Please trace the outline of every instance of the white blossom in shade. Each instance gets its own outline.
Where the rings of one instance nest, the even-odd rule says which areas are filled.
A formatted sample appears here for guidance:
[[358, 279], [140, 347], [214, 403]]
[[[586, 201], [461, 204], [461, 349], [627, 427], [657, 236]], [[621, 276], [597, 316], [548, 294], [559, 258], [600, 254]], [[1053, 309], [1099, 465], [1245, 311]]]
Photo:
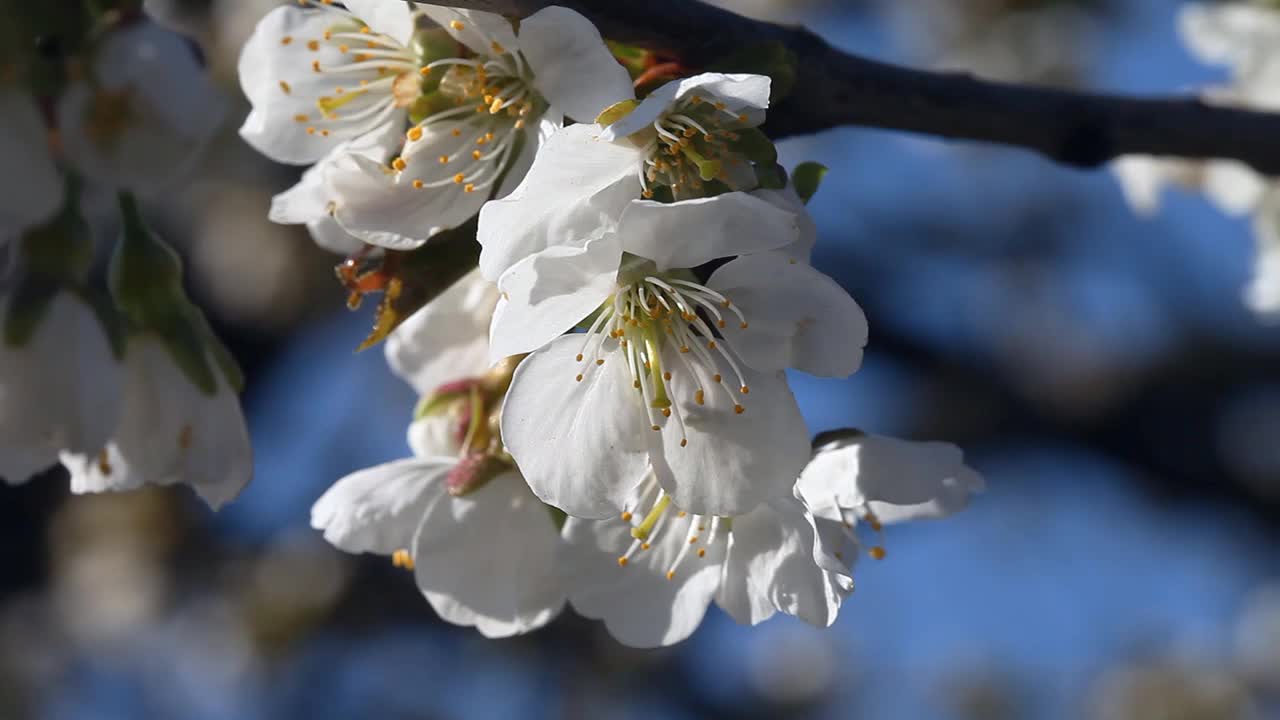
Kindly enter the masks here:
[[429, 395], [446, 384], [482, 374], [490, 366], [488, 332], [490, 322], [499, 298], [497, 288], [473, 270], [436, 298], [412, 315], [391, 333], [386, 342], [385, 350], [388, 363], [395, 373], [411, 385], [419, 395]]
[[[1120, 159], [1113, 165], [1127, 200], [1136, 211], [1150, 216], [1159, 209], [1161, 193], [1168, 184], [1203, 193], [1216, 207], [1232, 216], [1252, 216], [1258, 248], [1253, 279], [1243, 292], [1246, 304], [1265, 319], [1280, 319], [1280, 292], [1276, 288], [1277, 257], [1274, 200], [1278, 184], [1239, 161], [1223, 160], [1194, 161], [1181, 159], [1138, 156]], [[1212, 104], [1280, 111], [1280, 7], [1256, 3], [1188, 4], [1178, 17], [1182, 40], [1196, 57], [1206, 63], [1228, 65], [1232, 78], [1227, 86], [1206, 88], [1202, 97]]]
[[581, 615], [603, 620], [610, 633], [623, 644], [638, 647], [666, 646], [683, 640], [696, 629], [713, 601], [740, 623], [754, 626], [781, 611], [823, 628], [834, 622], [843, 599], [852, 591], [852, 580], [844, 566], [832, 557], [818, 536], [814, 519], [799, 496], [792, 492], [766, 501], [748, 513], [731, 517], [705, 516], [682, 511], [651, 477], [638, 485], [627, 501], [627, 510], [609, 520], [586, 520], [570, 517], [563, 528], [570, 602]]
[[89, 180], [108, 187], [144, 192], [162, 191], [192, 168], [206, 144], [214, 137], [226, 114], [226, 101], [208, 76], [189, 40], [150, 22], [140, 21], [112, 29], [97, 46], [88, 71], [90, 76], [71, 85], [59, 102], [57, 111], [62, 145], [67, 162]]
[[[122, 404], [122, 369], [95, 311], [75, 296], [65, 292], [54, 297], [29, 341], [19, 348], [0, 341], [0, 476], [13, 485], [24, 482], [32, 475], [57, 463], [59, 451], [94, 453], [106, 443], [119, 420]], [[7, 318], [10, 311], [10, 299], [0, 301], [0, 318]]]
[[1254, 226], [1257, 245], [1252, 278], [1244, 293], [1245, 302], [1255, 313], [1274, 321], [1280, 321], [1280, 186], [1270, 190], [1260, 205], [1254, 217]]
[[971, 495], [985, 488], [982, 476], [964, 463], [962, 450], [952, 444], [937, 442], [916, 442], [852, 431], [829, 433], [830, 441], [820, 439], [813, 458], [805, 468], [797, 484], [797, 489], [815, 516], [851, 528], [860, 522], [867, 522], [878, 532], [881, 524], [948, 516], [965, 508]]
[[[627, 208], [617, 230], [580, 248], [552, 247], [515, 265], [499, 281], [503, 296], [494, 314], [490, 342], [491, 359], [534, 351], [517, 369], [502, 415], [503, 440], [537, 496], [571, 515], [598, 519], [615, 513], [640, 476], [652, 469], [675, 503], [691, 512], [733, 515], [747, 512], [766, 499], [786, 492], [808, 456], [808, 436], [782, 371], [790, 367], [819, 375], [845, 376], [857, 370], [868, 334], [865, 319], [857, 304], [834, 281], [775, 247], [794, 248], [800, 231], [797, 218], [745, 193], [671, 204], [640, 202]], [[721, 257], [735, 257], [703, 283], [689, 270]], [[587, 332], [560, 337], [580, 323]]]
[[207, 360], [217, 380], [217, 392], [209, 395], [193, 384], [158, 338], [145, 334], [132, 336], [126, 356], [122, 414], [109, 440], [98, 451], [64, 452], [61, 458], [71, 475], [71, 491], [78, 494], [137, 489], [145, 485], [188, 485], [215, 510], [234, 499], [248, 483], [254, 470], [249, 436], [238, 396], [222, 377], [212, 357]]
[[63, 184], [48, 145], [48, 130], [34, 99], [17, 88], [0, 86], [0, 165], [17, 173], [17, 180], [8, 184], [0, 198], [0, 243], [10, 240], [29, 227], [37, 225], [51, 218], [61, 205]]
[[[389, 129], [399, 137], [391, 164], [356, 153], [340, 153], [324, 164], [320, 179], [334, 196], [330, 211], [341, 226], [365, 241], [395, 249], [418, 247], [438, 231], [466, 222], [494, 192], [501, 195], [516, 185], [527, 169], [543, 137], [563, 122], [564, 116], [592, 119], [599, 110], [632, 94], [626, 70], [613, 59], [593, 25], [578, 13], [559, 7], [548, 7], [521, 21], [518, 34], [507, 19], [495, 14], [425, 5], [412, 14], [405, 3], [363, 1], [348, 3], [348, 10], [313, 2], [313, 9], [279, 8], [264, 19], [241, 55], [241, 81], [254, 108], [240, 133], [266, 155], [283, 162], [316, 162], [342, 142]], [[415, 32], [415, 15], [426, 16], [456, 40], [456, 46], [445, 50]]]
[[[520, 186], [506, 198], [488, 203], [481, 211], [478, 239], [483, 247], [480, 265], [487, 278], [495, 281], [518, 261], [554, 246], [581, 247], [616, 228], [628, 206], [656, 196], [655, 192], [669, 193], [671, 201], [734, 202], [743, 226], [750, 226], [754, 210], [769, 216], [773, 203], [741, 200], [740, 193], [757, 187], [755, 171], [735, 147], [742, 134], [762, 123], [769, 98], [770, 79], [766, 76], [707, 73], [666, 84], [641, 101], [629, 114], [607, 126], [579, 125], [557, 132], [547, 143]], [[720, 189], [736, 191], [707, 200], [712, 180]], [[672, 238], [655, 238], [654, 243], [671, 244]]]

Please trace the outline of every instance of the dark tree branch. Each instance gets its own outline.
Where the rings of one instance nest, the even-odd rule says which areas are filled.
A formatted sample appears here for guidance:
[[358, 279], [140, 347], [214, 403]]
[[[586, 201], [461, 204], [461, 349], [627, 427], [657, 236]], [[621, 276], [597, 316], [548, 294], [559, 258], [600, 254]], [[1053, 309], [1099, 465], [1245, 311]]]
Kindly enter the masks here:
[[880, 63], [837, 50], [809, 30], [748, 19], [694, 0], [431, 0], [435, 3], [525, 17], [548, 5], [567, 6], [590, 18], [607, 38], [671, 54], [692, 68], [753, 48], [782, 45], [797, 59], [794, 89], [770, 108], [766, 130], [776, 138], [850, 125], [916, 132], [944, 138], [992, 142], [1035, 150], [1062, 164], [1092, 168], [1122, 155], [1139, 154], [1193, 158], [1223, 158], [1241, 161], [1266, 174], [1280, 175], [1280, 115], [1212, 106], [1190, 97], [1145, 99], [1043, 88], [981, 80], [965, 74], [926, 72]]

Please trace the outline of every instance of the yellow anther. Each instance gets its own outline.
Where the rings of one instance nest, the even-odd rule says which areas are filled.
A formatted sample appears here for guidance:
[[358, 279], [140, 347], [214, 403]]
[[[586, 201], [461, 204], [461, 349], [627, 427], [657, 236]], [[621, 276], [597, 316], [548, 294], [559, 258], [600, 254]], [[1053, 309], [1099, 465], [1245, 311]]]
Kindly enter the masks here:
[[692, 350], [687, 346], [683, 346], [679, 348], [679, 352], [683, 354], [687, 354]]
[[472, 156], [474, 160], [480, 160], [483, 154], [481, 150], [472, 150]]
[[281, 40], [281, 44], [286, 46], [292, 43], [293, 39], [291, 36], [284, 36]]
[[683, 438], [682, 438], [680, 442], [680, 447], [687, 447], [688, 441], [687, 439]]
[[705, 557], [706, 553], [706, 552], [705, 548], [700, 548], [697, 553], [698, 557], [700, 558]]
[[398, 171], [402, 171], [406, 169], [407, 163], [402, 157], [398, 157], [393, 160], [392, 165], [393, 168]]
[[651, 426], [651, 429], [656, 432], [660, 431], [661, 427], [660, 426], [655, 424]]
[[696, 544], [698, 540], [698, 536], [691, 536], [687, 542], [691, 545]]
[[713, 381], [719, 384], [722, 380], [722, 376], [718, 373], [713, 375]]
[[580, 353], [576, 355], [576, 361], [579, 362], [583, 361], [584, 357], [584, 355]]
[[744, 123], [748, 122], [749, 118], [746, 114], [741, 114], [737, 116], [738, 121]]
[[672, 378], [672, 374], [668, 371], [669, 372], [664, 372], [663, 377], [664, 381], [670, 381]]
[[625, 567], [628, 563], [628, 559], [624, 556], [620, 556], [617, 560], [618, 565], [621, 567]]
[[464, 23], [455, 19], [450, 21], [449, 26], [456, 31], [462, 31], [465, 27]]
[[317, 73], [321, 72], [320, 64], [318, 60], [312, 61], [312, 67], [313, 71]]
[[668, 581], [674, 580], [673, 579], [675, 574], [674, 570], [671, 570], [666, 573], [666, 577]]
[[287, 94], [291, 93], [291, 87], [288, 82], [281, 80], [283, 81], [279, 81], [279, 86], [283, 92]]
[[723, 102], [716, 102], [714, 105], [715, 108], [722, 111], [727, 109], [727, 105]]
[[318, 40], [312, 40], [307, 42], [307, 48], [311, 51], [315, 52], [318, 51], [320, 46]]
[[312, 127], [307, 127], [306, 130], [307, 134], [311, 135], [315, 135], [316, 133], [316, 128]]
[[465, 180], [464, 174], [460, 173], [454, 175], [453, 180], [454, 184], [463, 184]]
[[744, 394], [749, 394], [750, 390], [748, 386], [744, 385], [740, 387], [740, 393], [746, 395]]
[[734, 407], [735, 414], [743, 414], [745, 411], [745, 407], [737, 403]]
[[662, 408], [662, 415], [665, 417], [670, 417], [672, 412], [670, 408], [666, 408]]
[[712, 350], [716, 349], [717, 345], [715, 341], [709, 341], [707, 345], [708, 350]]
[[371, 28], [367, 26], [363, 26], [358, 30], [362, 34], [371, 34], [372, 32]]
[[457, 137], [461, 136], [462, 132], [460, 128], [454, 128], [451, 132], [451, 133], [453, 137]]
[[306, 122], [310, 119], [308, 115], [304, 114], [299, 114], [294, 116], [295, 121], [301, 123]]
[[597, 366], [602, 366], [605, 362], [603, 358], [599, 358], [595, 361]]
[[498, 55], [506, 54], [506, 50], [500, 43], [495, 40], [491, 43], [491, 48], [494, 53]]
[[395, 567], [410, 570], [414, 570], [414, 560], [407, 550], [400, 549], [395, 551], [392, 555], [392, 562]]
[[338, 47], [339, 52], [344, 54], [349, 52], [349, 46], [345, 44], [340, 44]]
[[464, 186], [464, 192], [471, 193], [475, 191], [475, 187], [474, 184], [469, 183]]
[[412, 186], [416, 189], [422, 189], [425, 187], [425, 183], [420, 179], [416, 179], [412, 181]]
[[869, 549], [869, 554], [873, 559], [882, 560], [886, 557], [886, 550], [880, 546], [875, 546]]
[[644, 550], [649, 550], [651, 546], [650, 545], [650, 544], [646, 542], [641, 544], [641, 549]]
[[405, 134], [410, 141], [420, 141], [424, 132], [421, 127], [413, 127]]
[[744, 329], [744, 330], [748, 328], [748, 322], [744, 321], [740, 323], [740, 329]]
[[727, 328], [727, 324], [725, 320], [721, 319], [721, 320], [717, 321], [717, 327], [721, 329]]
[[448, 155], [441, 155], [438, 159], [439, 163], [443, 165], [448, 163], [450, 159]]
[[419, 73], [422, 77], [426, 77], [430, 75], [433, 69], [429, 67], [423, 67], [419, 69]]
[[704, 404], [705, 400], [704, 390], [700, 389], [696, 391], [694, 396], [696, 404], [700, 406]]
[[696, 95], [696, 94], [690, 97], [690, 103], [695, 105], [699, 104], [704, 101], [700, 95]]
[[628, 511], [623, 511], [620, 516], [621, 520], [625, 522], [629, 522], [633, 518], [633, 514]]
[[585, 377], [581, 374], [577, 374], [576, 377], [576, 381], [580, 383], [583, 379]]

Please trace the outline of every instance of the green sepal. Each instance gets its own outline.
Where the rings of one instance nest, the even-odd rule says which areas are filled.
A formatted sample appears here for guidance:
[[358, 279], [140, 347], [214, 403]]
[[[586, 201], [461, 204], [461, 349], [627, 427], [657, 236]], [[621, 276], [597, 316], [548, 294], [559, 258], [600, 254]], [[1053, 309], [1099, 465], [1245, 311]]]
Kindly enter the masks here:
[[243, 392], [245, 385], [245, 377], [243, 371], [238, 362], [213, 329], [203, 311], [194, 305], [189, 303], [186, 313], [191, 324], [195, 326], [197, 330], [202, 337], [209, 355], [222, 374], [225, 381], [232, 390], [237, 393]]
[[791, 183], [796, 193], [805, 204], [815, 195], [829, 169], [820, 163], [810, 161], [801, 163], [795, 167], [791, 175]]
[[176, 252], [147, 228], [132, 197], [123, 193], [120, 199], [122, 214], [122, 234], [109, 263], [109, 287], [116, 306], [134, 330], [149, 330], [162, 328], [174, 322], [182, 304], [187, 303], [182, 284], [183, 269], [181, 260]]
[[457, 103], [443, 92], [435, 89], [425, 92], [417, 98], [409, 108], [409, 115], [411, 124], [416, 125], [437, 113], [458, 107]]
[[648, 67], [652, 53], [646, 49], [610, 40], [605, 40], [606, 45], [614, 57], [627, 71], [633, 81], [642, 75]]
[[771, 165], [756, 165], [754, 168], [760, 188], [765, 189], [780, 190], [785, 188], [787, 184], [787, 176], [784, 169], [776, 164]]
[[631, 113], [638, 106], [639, 102], [633, 99], [628, 99], [613, 104], [601, 111], [595, 119], [596, 123], [602, 126], [608, 126], [622, 119]]
[[20, 279], [10, 296], [4, 319], [4, 344], [11, 348], [21, 348], [30, 342], [41, 322], [48, 313], [54, 299], [63, 287], [58, 281], [46, 275], [38, 273], [30, 273]]
[[123, 320], [116, 311], [110, 299], [109, 295], [95, 287], [85, 286], [73, 290], [77, 297], [85, 303], [94, 313], [106, 335], [114, 356], [120, 361], [124, 360], [127, 344], [127, 337]]
[[168, 322], [159, 327], [149, 327], [146, 331], [156, 335], [172, 359], [188, 379], [205, 395], [212, 396], [217, 393], [218, 385], [201, 333], [183, 317], [184, 313], [175, 313]]
[[415, 250], [396, 254], [399, 259], [385, 293], [375, 312], [374, 328], [355, 351], [360, 352], [380, 343], [406, 319], [446, 290], [477, 266], [480, 247], [476, 241], [477, 219], [473, 218], [462, 226], [441, 232], [422, 247]]
[[793, 89], [796, 81], [798, 60], [794, 52], [783, 43], [776, 41], [771, 41], [744, 48], [721, 58], [707, 66], [706, 71], [729, 73], [748, 73], [770, 76], [771, 82], [770, 103], [775, 104], [789, 95]]
[[764, 132], [757, 128], [743, 128], [733, 131], [738, 136], [729, 142], [728, 146], [731, 151], [759, 165], [773, 166], [777, 161], [777, 148]]

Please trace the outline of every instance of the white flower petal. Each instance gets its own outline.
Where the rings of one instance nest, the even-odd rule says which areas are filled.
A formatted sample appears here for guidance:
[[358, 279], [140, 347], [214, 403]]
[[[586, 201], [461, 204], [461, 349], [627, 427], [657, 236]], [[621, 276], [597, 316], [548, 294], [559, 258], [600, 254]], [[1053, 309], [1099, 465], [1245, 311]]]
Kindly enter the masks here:
[[817, 227], [805, 204], [799, 197], [792, 186], [781, 190], [761, 189], [752, 191], [752, 196], [759, 198], [782, 210], [793, 213], [797, 217], [799, 233], [796, 242], [788, 246], [777, 248], [776, 252], [781, 252], [798, 262], [809, 263], [817, 240]]
[[750, 513], [734, 518], [721, 586], [716, 597], [717, 604], [741, 624], [754, 625], [766, 620], [779, 610], [818, 627], [827, 627], [835, 621], [843, 597], [828, 572], [815, 562], [816, 530], [813, 519], [799, 498], [792, 496], [772, 499]]
[[1179, 17], [1179, 29], [1186, 46], [1201, 60], [1208, 63], [1238, 65], [1249, 61], [1264, 48], [1274, 47], [1275, 42], [1280, 40], [1280, 14], [1271, 8], [1243, 3], [1231, 3], [1213, 6], [1200, 3], [1183, 5]]
[[501, 15], [481, 11], [446, 7], [430, 4], [418, 5], [419, 10], [456, 39], [478, 55], [486, 58], [498, 54], [500, 49], [494, 47], [495, 42], [499, 44], [501, 50], [510, 53], [516, 52], [520, 48], [510, 22]]
[[764, 112], [769, 105], [770, 78], [763, 75], [704, 73], [699, 75], [670, 82], [654, 90], [628, 115], [606, 128], [601, 136], [608, 140], [624, 138], [648, 127], [679, 101], [698, 93], [711, 101], [724, 102], [726, 112], [747, 116], [747, 125], [755, 126], [764, 121]]
[[628, 73], [609, 51], [595, 26], [579, 13], [563, 7], [551, 6], [538, 11], [521, 22], [519, 32], [520, 49], [534, 73], [534, 84], [545, 99], [577, 122], [592, 123], [600, 112], [617, 102], [634, 98], [634, 90]]
[[339, 480], [316, 502], [311, 511], [311, 527], [323, 532], [326, 540], [339, 549], [352, 553], [374, 553], [384, 555], [411, 548], [415, 534], [429, 506], [437, 502], [449, 502], [444, 489], [444, 479], [455, 463], [453, 459], [438, 457], [399, 460], [358, 471]]
[[463, 224], [479, 211], [485, 200], [484, 192], [465, 192], [463, 185], [451, 183], [437, 188], [415, 188], [407, 178], [408, 170], [398, 181], [389, 169], [359, 156], [348, 156], [333, 166], [325, 180], [336, 196], [334, 218], [344, 229], [368, 243], [394, 250], [410, 250], [421, 246], [438, 232]]
[[579, 383], [575, 380], [582, 337], [569, 336], [556, 339], [545, 349], [532, 354], [518, 366], [505, 401], [501, 424], [503, 440], [536, 496], [575, 517], [605, 518], [620, 510], [629, 493], [647, 473], [648, 429], [624, 362], [617, 353], [608, 353], [608, 362], [590, 369]]
[[515, 265], [502, 276], [498, 285], [505, 299], [500, 311], [493, 316], [490, 361], [494, 362], [509, 356], [537, 350], [571, 329], [601, 306], [615, 289], [622, 254], [613, 235], [592, 242], [584, 248], [551, 247]]
[[948, 443], [907, 441], [876, 435], [862, 435], [844, 440], [819, 450], [800, 476], [797, 488], [811, 506], [832, 501], [842, 508], [851, 509], [867, 504], [881, 522], [888, 523], [917, 519], [944, 517], [966, 508], [970, 494], [984, 489], [982, 477], [963, 463], [963, 454], [959, 448]]
[[1254, 217], [1254, 225], [1257, 247], [1253, 270], [1253, 276], [1245, 291], [1245, 303], [1268, 322], [1280, 319], [1280, 189], [1273, 189], [1263, 201]]
[[396, 374], [410, 384], [419, 395], [428, 395], [444, 384], [460, 379], [482, 375], [488, 368], [488, 329], [498, 298], [498, 289], [473, 270], [432, 301], [409, 317], [388, 337], [385, 350], [388, 363]]
[[61, 177], [55, 165], [48, 144], [48, 131], [33, 98], [25, 93], [10, 88], [0, 90], [0, 165], [18, 174], [18, 181], [8, 183], [4, 193], [0, 195], [0, 244], [27, 228], [48, 220], [60, 208], [63, 194]]
[[[730, 516], [748, 513], [766, 499], [787, 495], [809, 456], [809, 437], [803, 418], [782, 373], [762, 373], [742, 368], [749, 394], [740, 394], [735, 371], [721, 359], [714, 371], [721, 374], [728, 388], [713, 384], [711, 378], [696, 378], [684, 368], [678, 350], [669, 342], [663, 353], [663, 366], [672, 372], [671, 399], [677, 406], [672, 418], [656, 418], [661, 427], [661, 448], [653, 453], [652, 461], [656, 474], [677, 505], [691, 513]], [[639, 394], [632, 390], [628, 401], [640, 408]], [[699, 406], [694, 400], [697, 391], [702, 389], [705, 403]], [[735, 404], [744, 406], [744, 413], [735, 413]]]
[[436, 457], [451, 457], [456, 458], [459, 454], [462, 438], [458, 437], [456, 418], [451, 412], [440, 415], [433, 415], [413, 420], [406, 433], [407, 442], [415, 457], [421, 458]]
[[636, 199], [626, 207], [619, 222], [618, 234], [624, 251], [655, 261], [659, 270], [696, 267], [715, 259], [774, 249], [796, 243], [800, 236], [799, 216], [747, 193], [733, 192], [712, 197], [667, 203]]
[[376, 32], [390, 36], [403, 46], [408, 46], [414, 32], [414, 21], [410, 3], [394, 0], [343, 0], [343, 3], [354, 16], [358, 18]]
[[858, 369], [868, 337], [866, 318], [860, 307], [833, 279], [805, 264], [793, 260], [783, 253], [771, 252], [740, 257], [719, 268], [708, 281], [707, 286], [729, 298], [747, 318], [748, 328], [741, 329], [740, 324], [731, 322], [722, 330], [727, 341], [748, 365], [763, 371], [793, 368], [815, 375], [829, 377], [846, 377]]
[[[122, 405], [123, 373], [98, 318], [89, 307], [71, 294], [61, 293], [53, 299], [28, 343], [20, 348], [0, 343], [0, 476], [12, 484], [25, 482], [31, 475], [57, 463], [60, 450], [95, 456], [109, 439], [119, 419]], [[0, 301], [0, 318], [8, 316], [10, 299]]]
[[349, 62], [333, 43], [319, 43], [313, 52], [308, 46], [309, 41], [321, 39], [335, 18], [328, 13], [287, 6], [270, 11], [259, 23], [242, 51], [238, 66], [241, 88], [253, 107], [240, 130], [241, 137], [258, 151], [280, 163], [307, 164], [317, 161], [336, 146], [380, 127], [393, 117], [402, 127], [405, 111], [395, 111], [389, 116], [373, 117], [366, 123], [346, 123], [326, 124], [323, 128], [328, 132], [306, 132], [323, 118], [316, 104], [318, 98], [335, 95], [337, 87], [353, 82], [349, 75], [313, 72], [313, 61], [327, 68]]
[[1269, 186], [1268, 179], [1260, 175], [1245, 164], [1234, 161], [1219, 160], [1206, 163], [1203, 168], [1202, 184], [1206, 196], [1225, 212], [1235, 215], [1242, 215], [1253, 211], [1261, 201]]
[[[666, 509], [661, 526], [649, 549], [635, 553], [623, 567], [618, 560], [633, 542], [630, 532], [632, 524], [617, 517], [595, 521], [569, 517], [563, 529], [570, 602], [578, 613], [586, 617], [602, 620], [613, 637], [627, 646], [646, 648], [671, 645], [687, 638], [700, 624], [720, 582], [725, 545], [724, 541], [708, 545], [704, 558], [689, 552], [669, 580], [667, 574], [686, 545], [692, 517], [679, 518], [677, 508]], [[645, 491], [631, 503], [631, 507], [648, 508], [656, 501], [656, 483], [646, 483]]]
[[478, 239], [482, 246], [480, 266], [486, 278], [496, 282], [506, 270], [525, 258], [552, 246], [582, 247], [612, 230], [627, 203], [640, 196], [640, 185], [636, 173], [641, 158], [635, 148], [598, 139], [599, 126], [581, 124], [568, 127], [552, 135], [543, 146], [520, 186], [507, 198], [486, 203], [480, 214]]
[[428, 508], [414, 542], [415, 576], [420, 590], [443, 619], [458, 625], [473, 626], [486, 637], [504, 637], [534, 630], [558, 615], [566, 598], [557, 573], [559, 536], [548, 509], [531, 494], [517, 473], [505, 473], [466, 496], [449, 498]]
[[[206, 395], [191, 382], [158, 339], [148, 334], [131, 337], [125, 364], [123, 403], [119, 420], [101, 458], [97, 452], [63, 452], [63, 459], [71, 473], [71, 490], [75, 493], [92, 493], [133, 489], [148, 485], [166, 486], [180, 483], [188, 485], [215, 510], [236, 497], [252, 477], [252, 454], [247, 430], [238, 397], [219, 376], [217, 393]], [[210, 357], [209, 367], [217, 367]]]

